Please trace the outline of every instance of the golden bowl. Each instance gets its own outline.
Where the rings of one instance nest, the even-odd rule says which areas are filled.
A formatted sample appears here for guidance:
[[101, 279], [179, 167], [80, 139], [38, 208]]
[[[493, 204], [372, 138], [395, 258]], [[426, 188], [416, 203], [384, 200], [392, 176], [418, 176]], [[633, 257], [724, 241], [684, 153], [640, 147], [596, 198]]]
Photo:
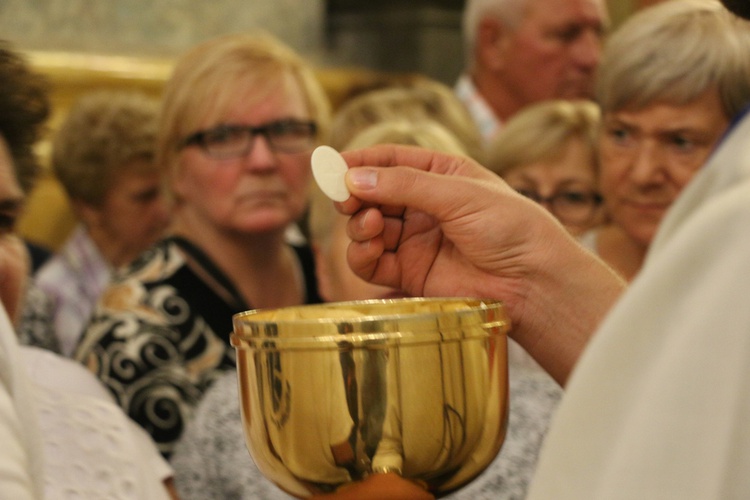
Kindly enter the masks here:
[[499, 451], [506, 433], [508, 412], [507, 334], [510, 324], [501, 302], [460, 298], [427, 299], [390, 299], [326, 304], [244, 312], [233, 316], [234, 332], [230, 339], [236, 350], [243, 427], [248, 449], [260, 471], [286, 492], [300, 498], [330, 492], [344, 484], [366, 478], [369, 474], [393, 472], [426, 485], [430, 492], [439, 497], [464, 486], [486, 468]]

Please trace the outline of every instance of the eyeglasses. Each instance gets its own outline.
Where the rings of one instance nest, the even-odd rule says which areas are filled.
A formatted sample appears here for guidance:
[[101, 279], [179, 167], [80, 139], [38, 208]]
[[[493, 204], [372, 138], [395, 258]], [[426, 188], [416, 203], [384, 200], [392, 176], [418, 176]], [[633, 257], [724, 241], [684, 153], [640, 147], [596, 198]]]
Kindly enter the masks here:
[[521, 189], [517, 189], [517, 192], [534, 201], [545, 206], [563, 223], [576, 224], [583, 224], [591, 221], [603, 201], [602, 196], [595, 192], [573, 191], [562, 191], [554, 194], [548, 197], [542, 197], [539, 193], [529, 190]]
[[299, 153], [312, 148], [317, 132], [316, 122], [288, 119], [273, 122], [258, 126], [251, 126], [224, 124], [207, 130], [199, 131], [190, 135], [178, 144], [178, 150], [193, 145], [200, 146], [208, 156], [218, 159], [227, 159], [241, 157], [249, 154], [253, 147], [255, 136], [262, 135], [267, 141], [270, 147], [274, 152], [289, 153]]

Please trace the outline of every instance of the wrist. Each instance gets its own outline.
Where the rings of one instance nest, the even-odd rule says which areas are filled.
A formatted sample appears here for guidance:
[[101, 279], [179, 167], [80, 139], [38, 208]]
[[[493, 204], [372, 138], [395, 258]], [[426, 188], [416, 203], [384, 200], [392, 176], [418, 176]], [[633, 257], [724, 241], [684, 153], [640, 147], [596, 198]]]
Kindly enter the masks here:
[[543, 253], [547, 258], [534, 266], [534, 274], [524, 282], [525, 290], [519, 299], [521, 303], [517, 304], [517, 314], [510, 334], [559, 384], [564, 385], [579, 357], [592, 335], [627, 286], [624, 280], [599, 258], [584, 248], [571, 237], [568, 241], [556, 243], [556, 251]]

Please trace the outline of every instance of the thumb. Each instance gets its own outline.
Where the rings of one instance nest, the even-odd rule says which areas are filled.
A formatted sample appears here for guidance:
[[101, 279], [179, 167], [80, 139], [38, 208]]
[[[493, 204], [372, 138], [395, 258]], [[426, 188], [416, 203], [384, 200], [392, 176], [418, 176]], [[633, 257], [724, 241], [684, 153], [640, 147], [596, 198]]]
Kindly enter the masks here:
[[485, 180], [459, 176], [433, 173], [409, 167], [395, 166], [393, 167], [355, 167], [348, 170], [346, 176], [347, 187], [353, 196], [365, 203], [381, 205], [381, 210], [386, 212], [385, 207], [392, 207], [398, 212], [405, 207], [425, 212], [442, 221], [460, 216], [466, 207], [473, 205], [475, 210], [488, 201], [496, 198], [478, 193], [485, 191], [502, 194], [502, 184], [491, 183]]

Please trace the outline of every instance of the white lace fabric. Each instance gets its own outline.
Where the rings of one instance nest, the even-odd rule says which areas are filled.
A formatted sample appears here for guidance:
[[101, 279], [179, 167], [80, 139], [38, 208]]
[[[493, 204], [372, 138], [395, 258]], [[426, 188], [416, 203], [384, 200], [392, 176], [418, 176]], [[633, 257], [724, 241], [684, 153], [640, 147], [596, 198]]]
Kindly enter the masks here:
[[45, 498], [55, 500], [83, 499], [90, 500], [156, 500], [169, 499], [163, 482], [173, 471], [156, 449], [149, 436], [134, 422], [127, 417], [93, 376], [77, 363], [40, 349], [22, 348], [25, 364], [33, 380], [35, 403], [43, 446]]

